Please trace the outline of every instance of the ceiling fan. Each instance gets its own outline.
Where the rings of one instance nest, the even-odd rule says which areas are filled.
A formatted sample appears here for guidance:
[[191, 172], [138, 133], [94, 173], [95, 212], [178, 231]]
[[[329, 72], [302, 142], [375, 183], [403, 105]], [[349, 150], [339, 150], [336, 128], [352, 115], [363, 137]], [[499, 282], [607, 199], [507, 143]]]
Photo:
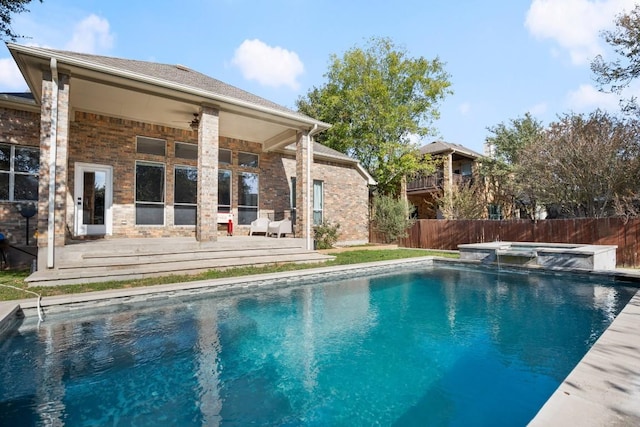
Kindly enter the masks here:
[[199, 113], [193, 113], [194, 118], [193, 119], [190, 123], [189, 125], [192, 130], [194, 131], [198, 130], [199, 125], [200, 121]]

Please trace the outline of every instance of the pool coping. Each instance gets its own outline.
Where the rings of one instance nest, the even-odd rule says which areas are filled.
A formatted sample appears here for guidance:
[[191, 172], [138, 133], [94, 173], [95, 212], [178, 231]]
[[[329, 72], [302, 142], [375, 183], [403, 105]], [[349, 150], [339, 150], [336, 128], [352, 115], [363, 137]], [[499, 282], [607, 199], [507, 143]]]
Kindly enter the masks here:
[[[613, 425], [640, 425], [640, 288], [630, 301], [529, 423], [530, 426], [558, 426], [573, 425], [590, 426]], [[168, 298], [174, 296], [184, 296], [223, 292], [241, 292], [258, 289], [263, 287], [286, 286], [305, 278], [310, 280], [333, 277], [340, 278], [353, 273], [385, 271], [403, 264], [482, 266], [479, 262], [431, 256], [326, 267], [322, 267], [286, 272], [207, 280], [73, 294], [42, 298], [41, 305], [48, 311], [80, 310], [84, 308]], [[24, 316], [23, 310], [36, 310], [36, 298], [0, 302], [0, 335], [18, 323], [18, 319]], [[576, 269], [551, 269], [534, 266], [509, 267], [516, 270], [536, 270], [542, 272], [574, 273], [606, 277], [620, 280], [640, 282], [640, 271], [620, 269], [594, 272]]]

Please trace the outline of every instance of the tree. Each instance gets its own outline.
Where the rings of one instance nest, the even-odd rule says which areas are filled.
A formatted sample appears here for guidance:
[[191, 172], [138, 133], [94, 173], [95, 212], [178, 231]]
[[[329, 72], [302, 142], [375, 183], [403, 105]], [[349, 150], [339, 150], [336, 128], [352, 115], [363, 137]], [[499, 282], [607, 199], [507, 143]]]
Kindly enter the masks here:
[[432, 133], [431, 124], [439, 115], [438, 104], [450, 91], [449, 77], [439, 59], [411, 58], [405, 50], [397, 47], [388, 38], [372, 38], [365, 48], [353, 47], [340, 58], [335, 55], [331, 57], [329, 69], [325, 75], [327, 83], [318, 88], [314, 87], [306, 96], [298, 99], [296, 103], [300, 112], [332, 124], [332, 128], [319, 135], [319, 142], [355, 158], [368, 170], [378, 183], [378, 188], [382, 194], [395, 194], [403, 177], [422, 171], [432, 173], [435, 169], [428, 159], [420, 156], [417, 145], [411, 141], [412, 135], [425, 136]]
[[534, 195], [529, 190], [531, 186], [526, 177], [518, 173], [518, 169], [524, 150], [531, 145], [535, 144], [543, 138], [544, 128], [541, 123], [532, 117], [529, 112], [524, 117], [510, 120], [508, 124], [502, 123], [488, 129], [493, 135], [486, 138], [486, 142], [490, 147], [491, 157], [482, 160], [479, 170], [481, 176], [484, 180], [492, 204], [500, 206], [502, 212], [509, 216], [513, 207], [517, 205], [525, 210], [530, 218], [534, 219], [537, 206]]
[[0, 0], [0, 32], [2, 39], [14, 41], [21, 36], [15, 33], [11, 27], [13, 15], [30, 11], [25, 7], [33, 0]]
[[527, 191], [546, 206], [556, 206], [564, 216], [602, 217], [614, 215], [616, 204], [628, 197], [638, 195], [640, 168], [640, 125], [637, 120], [619, 118], [598, 110], [586, 116], [574, 114], [566, 114], [550, 125], [543, 138], [538, 143], [527, 146], [523, 151], [517, 172], [524, 183], [528, 183]]
[[[613, 61], [607, 62], [598, 54], [591, 64], [591, 68], [596, 76], [596, 80], [603, 90], [607, 90], [613, 93], [620, 94], [635, 79], [640, 75], [640, 5], [636, 5], [634, 9], [629, 12], [618, 15], [615, 22], [616, 29], [601, 33], [605, 40], [619, 57]], [[634, 96], [623, 104], [623, 109], [630, 112], [634, 111], [638, 113], [639, 109]]]
[[388, 195], [381, 195], [379, 194], [373, 197], [373, 214], [375, 229], [383, 235], [385, 243], [391, 243], [397, 241], [398, 238], [406, 237], [408, 229], [416, 222], [410, 218], [414, 206], [408, 206], [406, 200]]
[[487, 206], [484, 189], [478, 180], [476, 179], [469, 182], [453, 185], [450, 191], [445, 191], [436, 201], [445, 219], [457, 219], [461, 220], [470, 219], [482, 219], [485, 215]]

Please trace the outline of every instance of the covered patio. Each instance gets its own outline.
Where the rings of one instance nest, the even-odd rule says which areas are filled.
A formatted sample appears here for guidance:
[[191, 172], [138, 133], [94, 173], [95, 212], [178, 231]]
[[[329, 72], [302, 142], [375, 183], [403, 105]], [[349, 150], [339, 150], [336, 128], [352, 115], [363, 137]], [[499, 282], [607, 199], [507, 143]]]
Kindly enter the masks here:
[[[167, 268], [196, 271], [231, 262], [230, 258], [252, 260], [255, 264], [266, 258], [278, 262], [279, 251], [308, 253], [312, 250], [314, 134], [327, 129], [328, 125], [218, 81], [181, 65], [169, 65], [75, 53], [14, 44], [7, 44], [34, 97], [33, 111], [40, 111], [40, 163], [37, 207], [38, 255], [37, 272], [29, 279], [33, 284], [53, 283], [51, 276], [68, 277], [66, 272], [83, 267], [83, 281], [93, 280], [88, 271], [103, 271], [105, 277], [121, 275], [143, 277]], [[287, 211], [295, 220], [295, 238], [276, 243], [273, 239], [220, 238], [219, 226], [231, 219], [236, 227], [247, 225], [252, 218], [277, 215]], [[133, 272], [133, 258], [140, 258], [138, 272]], [[179, 248], [180, 256], [192, 260], [178, 261], [173, 248]], [[189, 268], [176, 268], [181, 265], [193, 262]], [[238, 251], [236, 258], [224, 253]], [[148, 262], [153, 255], [160, 262]], [[264, 258], [271, 249], [274, 257]]]

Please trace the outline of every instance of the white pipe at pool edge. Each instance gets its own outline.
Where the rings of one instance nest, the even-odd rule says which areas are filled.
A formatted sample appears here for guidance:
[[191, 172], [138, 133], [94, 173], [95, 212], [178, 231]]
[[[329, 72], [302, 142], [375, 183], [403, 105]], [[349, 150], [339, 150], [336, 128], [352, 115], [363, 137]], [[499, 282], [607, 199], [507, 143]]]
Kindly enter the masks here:
[[51, 109], [50, 148], [49, 171], [49, 187], [47, 243], [47, 268], [54, 268], [54, 244], [55, 222], [55, 190], [56, 168], [57, 144], [57, 126], [58, 104], [58, 88], [59, 84], [58, 79], [57, 60], [52, 57], [50, 63], [53, 87], [52, 88]]

